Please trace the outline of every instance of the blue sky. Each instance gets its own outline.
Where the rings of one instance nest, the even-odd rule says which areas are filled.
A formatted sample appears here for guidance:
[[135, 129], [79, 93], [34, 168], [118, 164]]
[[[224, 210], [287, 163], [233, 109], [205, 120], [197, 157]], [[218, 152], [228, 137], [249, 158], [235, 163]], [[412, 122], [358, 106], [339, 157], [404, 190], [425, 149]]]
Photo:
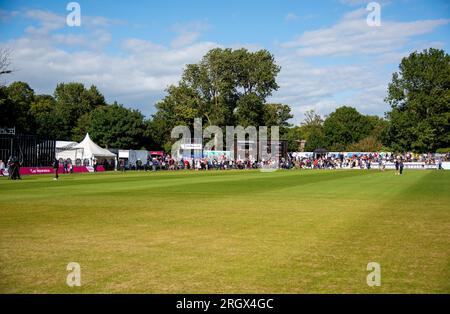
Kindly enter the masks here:
[[415, 0], [390, 0], [377, 1], [381, 6], [381, 27], [369, 27], [366, 22], [368, 0], [328, 0], [306, 1], [294, 0], [274, 1], [238, 0], [224, 1], [201, 0], [181, 1], [77, 1], [81, 8], [81, 27], [68, 27], [65, 22], [67, 1], [0, 1], [0, 46], [13, 50], [12, 59], [15, 73], [6, 78], [6, 83], [16, 80], [26, 80], [37, 93], [52, 93], [57, 83], [74, 81], [97, 85], [109, 101], [117, 101], [127, 106], [140, 109], [146, 116], [154, 112], [154, 104], [164, 96], [164, 88], [177, 82], [184, 66], [198, 61], [212, 47], [226, 47], [271, 50], [282, 69], [278, 78], [280, 88], [269, 100], [290, 104], [296, 117], [291, 122], [298, 123], [306, 110], [313, 109], [324, 115], [345, 104], [354, 106], [364, 113], [382, 115], [388, 108], [384, 101], [387, 85], [401, 58], [413, 51], [433, 47], [449, 50], [450, 18], [450, 2], [442, 0], [427, 1]]

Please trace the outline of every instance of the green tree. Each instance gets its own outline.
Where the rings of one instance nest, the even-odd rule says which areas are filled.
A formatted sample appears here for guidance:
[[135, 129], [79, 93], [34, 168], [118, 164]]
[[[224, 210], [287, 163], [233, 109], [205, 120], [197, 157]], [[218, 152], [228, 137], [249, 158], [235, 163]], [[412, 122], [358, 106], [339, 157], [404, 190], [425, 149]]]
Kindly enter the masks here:
[[61, 139], [71, 139], [73, 134], [73, 130], [76, 126], [79, 118], [87, 113], [91, 112], [98, 107], [106, 105], [104, 97], [93, 84], [89, 89], [86, 89], [82, 83], [61, 83], [57, 85], [54, 94], [56, 105], [55, 113], [62, 118], [63, 124], [61, 131]]
[[305, 112], [305, 117], [301, 125], [306, 128], [322, 127], [324, 122], [321, 116], [318, 114], [313, 110], [309, 110]]
[[355, 143], [368, 136], [372, 132], [373, 128], [370, 118], [359, 113], [354, 107], [344, 106], [338, 108], [327, 117], [323, 124], [325, 138], [326, 138], [328, 148], [334, 150], [343, 150], [350, 144]]
[[282, 104], [270, 103], [263, 106], [263, 125], [268, 127], [273, 126], [280, 126], [280, 136], [283, 136], [288, 130], [292, 126], [288, 121], [294, 117], [291, 113], [291, 109], [288, 105]]
[[0, 125], [3, 126], [12, 127], [13, 122], [11, 117], [10, 119], [10, 117], [13, 112], [13, 107], [11, 102], [8, 98], [7, 87], [5, 86], [0, 86]]
[[323, 121], [322, 117], [313, 110], [310, 110], [305, 113], [305, 117], [301, 124], [299, 132], [302, 136], [301, 138], [298, 138], [298, 140], [306, 140], [305, 151], [313, 151], [318, 148], [326, 148], [327, 144], [325, 138], [323, 127]]
[[[202, 118], [204, 126], [213, 125], [223, 126], [240, 124], [244, 126], [253, 125], [257, 126], [264, 124], [266, 111], [265, 104], [266, 97], [270, 96], [278, 87], [276, 77], [280, 69], [275, 63], [274, 58], [268, 51], [264, 50], [253, 52], [243, 49], [236, 50], [216, 48], [211, 50], [203, 57], [199, 63], [187, 65], [178, 85], [169, 87], [163, 100], [156, 104], [157, 111], [152, 117], [152, 121], [149, 125], [149, 131], [155, 140], [160, 141], [157, 145], [162, 146], [170, 142], [170, 130], [177, 125], [185, 125], [192, 127], [194, 117]], [[285, 115], [284, 108], [279, 114]]]
[[45, 138], [61, 139], [66, 137], [64, 130], [65, 123], [64, 118], [57, 109], [57, 105], [55, 99], [50, 95], [37, 95], [31, 105], [30, 109], [30, 113], [34, 118], [36, 126], [35, 132], [36, 134]]
[[237, 108], [235, 114], [236, 123], [241, 126], [246, 127], [251, 125], [258, 126], [263, 124], [263, 103], [260, 97], [259, 97], [254, 93], [250, 93], [252, 94], [247, 94], [240, 97], [237, 103]]
[[209, 51], [198, 64], [189, 64], [184, 71], [180, 85], [184, 85], [192, 89], [197, 96], [196, 109], [198, 109], [198, 114], [205, 120], [203, 124], [212, 125], [224, 125], [230, 122], [230, 118], [236, 105], [236, 75], [232, 49], [223, 49], [217, 48]]
[[381, 142], [385, 139], [387, 130], [389, 125], [389, 123], [387, 120], [375, 115], [370, 115], [366, 116], [372, 128], [372, 130], [370, 136], [374, 137], [377, 141]]
[[33, 132], [35, 125], [33, 117], [29, 112], [31, 104], [34, 100], [35, 95], [33, 90], [26, 82], [14, 82], [7, 86], [0, 86], [0, 120], [2, 126], [15, 127], [16, 129], [16, 133], [22, 133], [27, 134]]
[[145, 143], [145, 147], [150, 150], [162, 150], [163, 146], [166, 142], [167, 138], [167, 134], [163, 131], [167, 129], [166, 122], [162, 119], [157, 119], [148, 119], [144, 121], [145, 126], [144, 135]]
[[261, 50], [254, 52], [250, 52], [246, 49], [243, 48], [233, 51], [235, 72], [237, 79], [237, 87], [242, 89], [242, 94], [245, 95], [254, 93], [263, 100], [270, 96], [274, 90], [277, 90], [279, 86], [276, 82], [276, 77], [280, 70], [280, 67], [275, 62], [273, 55], [266, 50]]
[[307, 151], [311, 152], [318, 148], [327, 148], [327, 143], [324, 132], [323, 127], [317, 127], [313, 128], [310, 128], [307, 133], [306, 138], [305, 151]]
[[386, 100], [391, 106], [392, 111], [387, 113], [390, 124], [387, 133], [387, 144], [397, 151], [406, 151], [425, 152], [434, 151], [439, 148], [450, 146], [450, 56], [442, 50], [431, 48], [420, 52], [414, 52], [402, 60], [399, 66], [399, 72], [395, 72], [388, 87], [388, 95]]
[[140, 149], [143, 145], [142, 140], [145, 134], [144, 116], [137, 110], [128, 109], [116, 103], [106, 106], [99, 106], [89, 113], [84, 115], [79, 119], [78, 124], [74, 131], [75, 133], [75, 140], [80, 141], [85, 135], [87, 131], [90, 135], [92, 140], [101, 146], [107, 147]]
[[301, 127], [299, 126], [293, 126], [295, 127], [288, 128], [285, 133], [283, 137], [287, 142], [289, 152], [294, 152], [298, 151], [299, 143], [298, 141], [305, 139], [304, 133]]
[[365, 152], [376, 152], [381, 151], [383, 146], [382, 145], [380, 141], [374, 136], [370, 135], [360, 140], [356, 143], [351, 144], [346, 147], [346, 149], [350, 151]]

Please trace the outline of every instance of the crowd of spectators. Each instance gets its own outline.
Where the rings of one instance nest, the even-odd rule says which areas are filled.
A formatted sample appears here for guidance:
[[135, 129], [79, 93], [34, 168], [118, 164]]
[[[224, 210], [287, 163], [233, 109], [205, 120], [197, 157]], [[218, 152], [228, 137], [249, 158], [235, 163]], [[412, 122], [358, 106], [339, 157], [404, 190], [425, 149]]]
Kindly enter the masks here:
[[[237, 169], [241, 170], [250, 169], [336, 169], [342, 168], [353, 169], [370, 169], [375, 167], [383, 171], [388, 163], [392, 166], [400, 163], [415, 163], [415, 168], [423, 168], [429, 166], [435, 166], [439, 169], [442, 169], [442, 162], [446, 161], [450, 161], [450, 153], [444, 154], [421, 154], [407, 153], [403, 154], [383, 153], [328, 153], [314, 156], [314, 154], [304, 155], [306, 154], [289, 153], [287, 158], [260, 160], [261, 161], [248, 159], [234, 160], [226, 155], [197, 158], [186, 158], [175, 159], [169, 154], [165, 154], [157, 156], [149, 156], [146, 161], [138, 160], [132, 164], [128, 164], [125, 159], [119, 159], [117, 166], [117, 170], [125, 171], [128, 170], [146, 171], [169, 170], [224, 170]], [[19, 169], [16, 165], [13, 160], [9, 160], [6, 166], [3, 161], [0, 161], [0, 175], [8, 174], [13, 178], [20, 178]], [[73, 165], [69, 158], [65, 160], [59, 160], [63, 173], [73, 173]], [[109, 161], [106, 160], [101, 163], [106, 170], [111, 170], [116, 168], [113, 160]], [[97, 168], [97, 161], [94, 161], [94, 168]]]
[[134, 164], [127, 165], [124, 159], [119, 160], [118, 169], [124, 171], [129, 169], [132, 170], [184, 170], [224, 170], [237, 169], [242, 170], [246, 169], [277, 168], [293, 168], [293, 163], [287, 159], [283, 158], [279, 161], [274, 159], [263, 160], [259, 161], [249, 159], [235, 160], [225, 155], [214, 157], [192, 158], [186, 157], [178, 159], [173, 158], [170, 154], [165, 155], [149, 157], [145, 163], [138, 159]]
[[314, 158], [313, 155], [309, 156], [293, 156], [293, 163], [296, 168], [320, 169], [341, 168], [348, 168], [371, 169], [374, 165], [383, 169], [387, 163], [395, 164], [396, 161], [400, 161], [404, 163], [420, 163], [424, 166], [431, 165], [437, 165], [440, 169], [442, 166], [442, 161], [450, 161], [450, 154], [419, 154], [407, 153], [403, 154], [383, 153], [332, 153], [328, 154], [323, 154]]
[[450, 154], [443, 155], [433, 154], [419, 154], [407, 153], [403, 154], [383, 153], [330, 153], [314, 157], [312, 155], [307, 157], [303, 156], [301, 157], [294, 154], [288, 154], [287, 158], [282, 158], [279, 160], [272, 159], [260, 161], [247, 159], [239, 160], [234, 160], [225, 155], [212, 157], [194, 158], [185, 158], [175, 159], [169, 154], [158, 156], [149, 157], [145, 163], [139, 160], [135, 163], [130, 165], [126, 165], [125, 160], [119, 160], [118, 170], [129, 170], [135, 170], [200, 170], [258, 169], [265, 168], [274, 168], [289, 169], [293, 168], [308, 169], [334, 169], [339, 168], [362, 169], [370, 169], [374, 167], [384, 168], [386, 163], [390, 163], [394, 164], [396, 160], [409, 163], [412, 162], [421, 163], [424, 165], [440, 165], [441, 161], [450, 161]]
[[20, 162], [18, 158], [14, 156], [10, 156], [6, 164], [6, 166], [2, 159], [1, 161], [0, 159], [0, 176], [4, 176], [6, 175], [12, 180], [19, 180], [21, 179], [20, 172], [20, 166], [21, 166]]

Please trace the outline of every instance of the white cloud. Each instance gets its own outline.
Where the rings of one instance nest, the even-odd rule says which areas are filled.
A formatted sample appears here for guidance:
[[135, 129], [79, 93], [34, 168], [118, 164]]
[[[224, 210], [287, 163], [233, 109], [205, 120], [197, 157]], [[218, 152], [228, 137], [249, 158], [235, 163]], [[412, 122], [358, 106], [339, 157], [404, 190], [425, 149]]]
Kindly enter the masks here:
[[33, 26], [29, 26], [26, 30], [28, 33], [36, 35], [43, 35], [62, 28], [64, 27], [66, 22], [64, 16], [58, 15], [48, 11], [38, 10], [29, 10], [24, 13], [25, 17], [38, 21], [39, 25], [38, 27]]
[[[83, 24], [86, 28], [83, 32], [59, 32], [65, 25], [64, 17], [45, 11], [31, 10], [21, 14], [38, 22], [21, 37], [0, 44], [13, 49], [13, 64], [17, 71], [7, 77], [8, 81], [21, 80], [28, 82], [38, 93], [52, 93], [57, 83], [78, 81], [87, 85], [95, 84], [110, 101], [117, 101], [140, 109], [147, 115], [153, 111], [155, 101], [164, 97], [164, 90], [168, 85], [177, 83], [186, 64], [198, 62], [208, 50], [222, 45], [214, 42], [200, 41], [201, 34], [208, 30], [210, 26], [206, 21], [200, 21], [174, 25], [171, 29], [175, 36], [171, 43], [166, 45], [138, 38], [124, 39], [113, 55], [105, 49], [111, 42], [111, 26], [124, 22], [98, 17], [84, 17]], [[337, 24], [326, 28], [305, 32], [296, 38], [277, 47], [274, 51], [276, 61], [282, 68], [278, 78], [280, 88], [269, 100], [290, 104], [295, 115], [294, 123], [299, 123], [305, 110], [314, 109], [323, 115], [330, 113], [339, 105], [349, 104], [365, 113], [382, 114], [389, 108], [383, 101], [392, 72], [379, 65], [396, 64], [413, 50], [442, 45], [438, 42], [414, 41], [416, 36], [432, 32], [437, 26], [449, 24], [449, 20], [431, 20], [407, 22], [382, 21], [382, 28], [370, 28], [365, 23], [365, 8], [347, 13]], [[235, 48], [246, 47], [252, 50], [264, 48], [258, 43], [233, 43], [226, 46]], [[322, 65], [317, 60], [327, 61], [329, 57], [337, 58], [339, 56], [351, 56], [334, 65], [329, 63]], [[11, 15], [0, 12], [0, 18]], [[315, 64], [308, 58], [315, 57]], [[358, 61], [358, 57], [364, 57], [363, 61]]]
[[148, 100], [143, 104], [135, 104], [141, 105], [140, 109], [147, 113], [151, 112], [153, 105], [151, 101], [152, 96], [160, 95], [168, 85], [176, 83], [179, 79], [182, 70], [187, 63], [196, 62], [210, 49], [218, 45], [211, 43], [200, 43], [178, 49], [174, 49], [166, 47], [160, 47], [149, 42], [131, 39], [123, 44], [129, 50], [125, 56], [113, 56], [88, 50], [76, 52], [67, 52], [52, 45], [48, 42], [36, 41], [24, 38], [9, 42], [7, 46], [12, 47], [14, 54], [13, 62], [18, 71], [9, 77], [10, 80], [23, 80], [29, 82], [31, 86], [40, 92], [51, 93], [58, 82], [66, 82], [79, 81], [87, 85], [94, 84], [112, 101], [116, 99], [123, 102], [132, 99], [136, 99], [136, 94], [148, 96]]
[[[124, 22], [98, 17], [82, 17], [83, 32], [58, 32], [66, 26], [64, 16], [41, 10], [29, 10], [21, 15], [38, 22], [36, 25], [27, 28], [24, 36], [4, 42], [0, 42], [0, 47], [10, 47], [13, 52], [12, 61], [17, 71], [7, 77], [8, 82], [19, 80], [26, 81], [39, 93], [52, 93], [58, 82], [81, 82], [87, 85], [93, 84], [97, 86], [110, 102], [116, 100], [140, 109], [147, 115], [153, 111], [155, 100], [162, 97], [165, 89], [171, 84], [177, 83], [186, 64], [196, 62], [209, 50], [220, 45], [212, 42], [190, 42], [195, 40], [194, 36], [188, 41], [182, 43], [180, 39], [176, 39], [180, 45], [168, 46], [157, 44], [147, 40], [128, 38], [121, 43], [119, 51], [114, 55], [106, 53], [104, 49], [111, 41], [111, 35], [109, 27]], [[190, 32], [200, 32], [206, 30], [208, 26], [205, 22], [193, 22], [182, 25], [174, 25], [173, 30], [180, 36]]]
[[410, 22], [400, 22], [386, 21], [382, 19], [380, 27], [371, 27], [366, 24], [366, 13], [365, 9], [359, 9], [346, 14], [341, 21], [331, 27], [305, 32], [293, 40], [282, 44], [282, 48], [292, 48], [296, 50], [297, 55], [306, 57], [315, 56], [341, 56], [357, 54], [364, 54], [368, 55], [373, 54], [387, 53], [402, 48], [412, 37], [429, 33], [439, 26], [450, 24], [450, 19], [422, 20]]
[[356, 107], [363, 112], [369, 114], [377, 114], [381, 115], [385, 112], [387, 108], [383, 101], [386, 93], [387, 82], [390, 77], [380, 77], [375, 68], [368, 67], [363, 65], [344, 65], [314, 66], [297, 58], [293, 55], [288, 53], [285, 55], [277, 58], [278, 62], [281, 66], [281, 70], [278, 81], [280, 86], [279, 91], [275, 92], [270, 101], [285, 103], [291, 105], [295, 118], [294, 123], [299, 123], [304, 113], [308, 110], [313, 109], [317, 112], [323, 115], [330, 113], [338, 106], [345, 105], [351, 105]]
[[189, 45], [196, 41], [200, 37], [202, 33], [208, 30], [211, 26], [205, 21], [196, 21], [183, 24], [177, 24], [172, 27], [172, 30], [177, 33], [177, 37], [173, 39], [171, 43], [172, 47], [181, 47]]
[[[439, 26], [448, 24], [450, 20], [443, 19], [406, 22], [382, 21], [382, 27], [369, 27], [366, 23], [366, 7], [346, 13], [339, 22], [329, 27], [311, 31], [305, 32], [293, 40], [281, 44], [279, 48], [280, 55], [277, 59], [282, 68], [279, 77], [280, 89], [271, 97], [275, 101], [283, 102], [292, 105], [297, 121], [302, 117], [305, 111], [313, 109], [322, 114], [328, 114], [338, 106], [347, 104], [354, 106], [364, 113], [381, 115], [389, 109], [384, 100], [392, 72], [386, 69], [385, 64], [393, 64], [393, 70], [403, 57], [408, 56], [413, 50], [420, 50], [430, 47], [442, 47], [443, 43], [439, 42], [414, 41], [414, 37], [429, 33]], [[308, 61], [310, 57], [314, 57], [316, 64], [320, 64], [319, 60], [327, 61], [331, 58], [342, 61], [334, 65], [314, 65]]]
[[373, 1], [371, 0], [340, 0], [340, 2], [344, 4], [353, 6], [365, 4]]
[[[43, 10], [34, 9], [24, 11], [22, 15], [27, 18], [37, 21], [39, 25], [38, 27], [31, 26], [26, 29], [33, 34], [47, 34], [53, 31], [66, 27], [66, 17], [63, 15], [59, 15], [52, 12]], [[93, 29], [106, 28], [115, 25], [120, 25], [126, 23], [123, 21], [115, 19], [111, 19], [99, 16], [92, 16], [82, 15], [81, 18], [82, 26], [91, 30]], [[15, 15], [20, 14], [16, 10]]]
[[298, 16], [295, 14], [291, 12], [287, 14], [284, 19], [285, 19], [285, 21], [289, 22], [294, 21], [298, 19]]
[[340, 0], [341, 3], [347, 5], [351, 6], [355, 6], [366, 5], [371, 2], [376, 2], [380, 4], [381, 5], [386, 5], [390, 3], [392, 1], [388, 0], [375, 0], [377, 1], [371, 0]]
[[[86, 85], [95, 84], [110, 101], [116, 100], [137, 107], [146, 114], [152, 113], [155, 99], [162, 97], [165, 89], [171, 84], [177, 83], [181, 73], [186, 64], [196, 62], [209, 50], [219, 45], [209, 42], [201, 42], [182, 47], [174, 48], [156, 44], [149, 41], [131, 38], [123, 42], [121, 51], [116, 55], [111, 55], [93, 48], [101, 40], [102, 30], [96, 30], [92, 34], [76, 35], [55, 35], [51, 34], [38, 36], [29, 35], [0, 44], [0, 46], [10, 47], [13, 51], [13, 65], [18, 70], [6, 78], [9, 82], [20, 80], [26, 81], [39, 93], [52, 93], [57, 83], [62, 82], [81, 82]], [[69, 51], [59, 47], [58, 44], [77, 46], [78, 51]]]

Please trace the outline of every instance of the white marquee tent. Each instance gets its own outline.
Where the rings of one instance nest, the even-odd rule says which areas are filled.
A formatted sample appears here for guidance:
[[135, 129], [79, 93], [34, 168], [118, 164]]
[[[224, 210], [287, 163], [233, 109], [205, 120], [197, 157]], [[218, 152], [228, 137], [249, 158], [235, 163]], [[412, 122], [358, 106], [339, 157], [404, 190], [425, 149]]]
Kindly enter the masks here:
[[102, 148], [92, 141], [88, 133], [87, 133], [83, 141], [73, 147], [73, 149], [80, 150], [81, 156], [79, 155], [76, 157], [84, 160], [88, 159], [91, 166], [94, 159], [116, 159], [116, 154], [113, 153], [106, 149]]
[[81, 157], [81, 149], [74, 149], [73, 147], [77, 145], [78, 144], [77, 142], [67, 141], [56, 141], [56, 158], [59, 160], [63, 160], [70, 159], [74, 163], [77, 158], [77, 152]]
[[99, 146], [92, 141], [88, 132], [82, 142], [78, 143], [69, 143], [69, 145], [61, 145], [64, 146], [57, 150], [56, 159], [65, 159], [70, 158], [74, 162], [79, 158], [85, 166], [87, 163], [92, 167], [94, 159], [100, 160], [107, 159], [115, 159], [118, 157], [113, 153], [106, 149]]

